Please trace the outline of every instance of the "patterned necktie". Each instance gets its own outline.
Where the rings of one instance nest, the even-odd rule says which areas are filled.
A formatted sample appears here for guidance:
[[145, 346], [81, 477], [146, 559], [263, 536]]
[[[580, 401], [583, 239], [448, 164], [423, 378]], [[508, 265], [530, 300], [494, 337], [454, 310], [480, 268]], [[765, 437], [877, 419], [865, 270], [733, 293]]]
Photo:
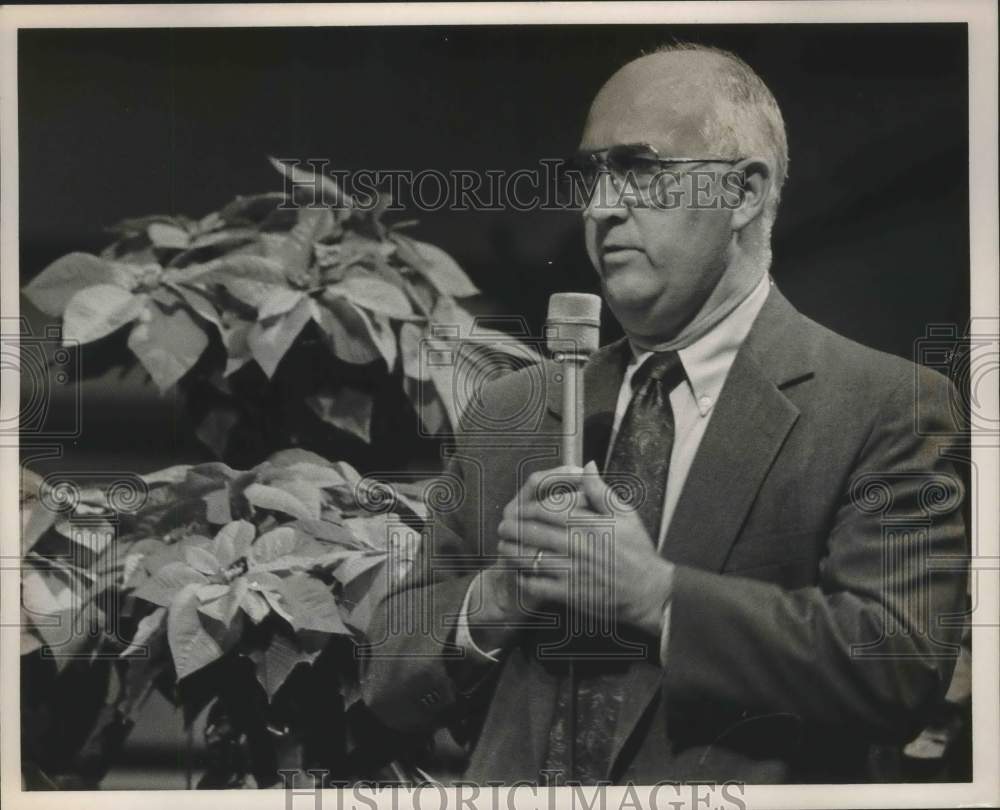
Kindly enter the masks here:
[[[655, 354], [647, 359], [633, 375], [631, 382], [633, 393], [616, 435], [603, 476], [610, 485], [621, 485], [619, 492], [629, 492], [628, 501], [636, 506], [653, 544], [657, 545], [668, 471], [675, 430], [673, 414], [669, 399], [670, 393], [685, 377], [678, 353], [670, 351]], [[632, 664], [610, 657], [607, 661], [578, 661], [576, 665], [576, 692], [574, 701], [568, 678], [562, 678], [559, 684], [553, 725], [550, 731], [548, 752], [544, 768], [561, 773], [563, 779], [593, 784], [606, 778], [611, 764], [610, 760], [616, 740], [614, 732]], [[575, 714], [575, 739], [570, 739], [569, 713]]]

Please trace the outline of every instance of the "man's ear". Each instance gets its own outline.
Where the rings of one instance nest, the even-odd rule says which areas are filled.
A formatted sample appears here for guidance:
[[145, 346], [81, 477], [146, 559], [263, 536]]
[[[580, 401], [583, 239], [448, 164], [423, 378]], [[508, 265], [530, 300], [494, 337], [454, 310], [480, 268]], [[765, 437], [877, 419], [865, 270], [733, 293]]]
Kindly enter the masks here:
[[763, 159], [751, 158], [736, 164], [731, 170], [735, 175], [729, 179], [729, 185], [737, 187], [737, 195], [733, 210], [732, 226], [734, 230], [740, 230], [760, 216], [768, 198], [772, 182], [773, 174], [769, 163]]

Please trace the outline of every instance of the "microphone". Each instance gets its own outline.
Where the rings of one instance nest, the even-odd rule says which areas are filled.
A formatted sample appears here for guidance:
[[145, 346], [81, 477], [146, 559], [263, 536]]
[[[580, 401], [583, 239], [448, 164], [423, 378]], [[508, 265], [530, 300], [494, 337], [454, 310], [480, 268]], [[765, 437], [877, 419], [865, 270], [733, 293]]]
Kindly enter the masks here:
[[[563, 426], [561, 457], [563, 465], [583, 466], [583, 451], [584, 391], [582, 367], [599, 346], [599, 332], [602, 301], [598, 295], [580, 293], [556, 293], [550, 297], [545, 328], [546, 344], [555, 361], [561, 365], [562, 376]], [[567, 710], [567, 732], [568, 738], [567, 755], [570, 778], [575, 777], [576, 702], [577, 680], [574, 660], [570, 658], [567, 663], [567, 678], [570, 698]]]
[[545, 328], [546, 345], [554, 360], [562, 365], [563, 436], [561, 461], [563, 465], [583, 466], [583, 409], [584, 397], [582, 367], [599, 346], [599, 334], [602, 299], [597, 295], [582, 293], [555, 293], [550, 297]]

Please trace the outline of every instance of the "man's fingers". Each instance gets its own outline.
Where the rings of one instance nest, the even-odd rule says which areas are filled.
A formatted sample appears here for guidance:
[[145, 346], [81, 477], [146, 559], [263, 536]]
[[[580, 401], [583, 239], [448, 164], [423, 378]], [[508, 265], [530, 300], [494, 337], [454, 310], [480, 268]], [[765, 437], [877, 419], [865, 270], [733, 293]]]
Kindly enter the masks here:
[[550, 491], [548, 496], [542, 500], [536, 500], [521, 504], [518, 510], [511, 510], [510, 519], [531, 520], [550, 524], [564, 528], [570, 519], [579, 518], [592, 513], [589, 507], [587, 496], [581, 490], [558, 487]]
[[504, 510], [504, 518], [511, 518], [516, 517], [516, 509], [532, 501], [544, 499], [546, 489], [565, 487], [574, 488], [578, 483], [583, 472], [581, 467], [564, 465], [546, 470], [537, 471], [529, 475], [516, 495], [506, 506]]
[[591, 459], [583, 469], [582, 482], [582, 490], [585, 495], [590, 509], [601, 515], [612, 515], [608, 487], [601, 477], [595, 462]]
[[[549, 524], [537, 521], [513, 521], [503, 520], [497, 530], [501, 539], [514, 544], [519, 544], [523, 547], [530, 547], [533, 551], [542, 550], [547, 553], [567, 556], [568, 534], [565, 528], [555, 527]], [[522, 556], [528, 552], [523, 551], [517, 556]]]

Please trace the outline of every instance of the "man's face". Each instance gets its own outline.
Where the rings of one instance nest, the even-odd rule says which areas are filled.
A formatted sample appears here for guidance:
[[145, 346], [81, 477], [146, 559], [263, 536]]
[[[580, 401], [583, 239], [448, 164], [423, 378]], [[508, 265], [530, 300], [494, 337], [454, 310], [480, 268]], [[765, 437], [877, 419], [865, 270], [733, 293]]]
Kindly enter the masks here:
[[[668, 206], [643, 206], [620, 201], [605, 173], [584, 215], [586, 247], [593, 264], [600, 276], [605, 300], [630, 336], [651, 343], [672, 339], [698, 312], [726, 269], [731, 235], [731, 213], [723, 206], [694, 209], [694, 179], [690, 176], [673, 185], [679, 204]], [[704, 75], [703, 55], [680, 53], [642, 58], [620, 70], [603, 88], [592, 105], [579, 150], [592, 151], [618, 144], [649, 143], [664, 158], [722, 157], [704, 138], [702, 129], [712, 103], [704, 83], [691, 75]], [[723, 172], [731, 168], [723, 163], [670, 167], [680, 171]]]

